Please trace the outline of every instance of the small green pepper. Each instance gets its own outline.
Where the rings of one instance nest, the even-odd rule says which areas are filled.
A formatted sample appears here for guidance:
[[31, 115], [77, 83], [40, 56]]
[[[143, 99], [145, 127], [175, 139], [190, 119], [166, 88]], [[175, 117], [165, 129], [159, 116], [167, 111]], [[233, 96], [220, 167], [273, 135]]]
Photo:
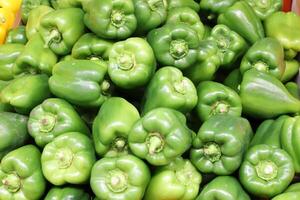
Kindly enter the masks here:
[[294, 77], [299, 73], [299, 69], [300, 65], [299, 61], [295, 60], [286, 60], [285, 63], [285, 70], [281, 78], [282, 83], [283, 82], [286, 82], [290, 80]]
[[27, 39], [25, 31], [25, 26], [20, 25], [20, 26], [14, 28], [9, 30], [7, 34], [5, 43], [14, 43], [25, 44], [27, 43]]
[[73, 187], [66, 187], [62, 188], [56, 187], [52, 187], [47, 194], [44, 200], [91, 200], [91, 198], [89, 194], [82, 189], [77, 188]]
[[42, 5], [50, 6], [49, 1], [50, 0], [22, 0], [21, 9], [21, 18], [23, 23], [26, 24], [27, 24], [29, 16], [32, 10], [33, 10], [39, 6]]

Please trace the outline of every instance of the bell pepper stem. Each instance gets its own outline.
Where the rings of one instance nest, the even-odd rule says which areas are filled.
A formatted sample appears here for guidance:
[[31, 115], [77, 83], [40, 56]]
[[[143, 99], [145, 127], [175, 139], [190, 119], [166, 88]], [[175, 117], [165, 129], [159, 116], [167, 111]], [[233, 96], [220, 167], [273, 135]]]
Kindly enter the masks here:
[[45, 48], [50, 47], [52, 43], [58, 43], [62, 40], [62, 36], [60, 32], [58, 30], [54, 29], [50, 32], [50, 34], [46, 41], [45, 42]]
[[163, 149], [164, 143], [164, 141], [162, 137], [159, 133], [152, 133], [148, 135], [147, 141], [149, 150], [149, 154], [153, 155], [154, 154], [159, 152]]
[[61, 150], [60, 148], [56, 154], [56, 157], [59, 163], [59, 167], [62, 169], [65, 169], [71, 166], [72, 164], [73, 159], [74, 157], [73, 153], [70, 149], [66, 148], [62, 148]]
[[118, 169], [116, 169], [109, 172], [106, 178], [106, 184], [110, 190], [112, 190], [114, 192], [122, 192], [127, 189], [128, 185], [128, 178], [127, 174], [126, 174], [122, 171]]
[[56, 118], [53, 114], [49, 113], [46, 114], [41, 118], [40, 123], [40, 131], [44, 133], [46, 133], [50, 132], [54, 129], [56, 122]]
[[204, 145], [204, 149], [203, 149], [205, 157], [212, 162], [214, 162], [218, 161], [221, 157], [221, 150], [218, 144], [213, 142], [210, 142]]
[[16, 192], [20, 189], [21, 185], [20, 177], [18, 175], [14, 174], [10, 174], [8, 175], [2, 180], [2, 184], [3, 184], [5, 188], [11, 192], [15, 193]]
[[278, 169], [275, 163], [271, 161], [260, 161], [256, 167], [255, 167], [258, 177], [264, 180], [269, 181], [277, 177]]

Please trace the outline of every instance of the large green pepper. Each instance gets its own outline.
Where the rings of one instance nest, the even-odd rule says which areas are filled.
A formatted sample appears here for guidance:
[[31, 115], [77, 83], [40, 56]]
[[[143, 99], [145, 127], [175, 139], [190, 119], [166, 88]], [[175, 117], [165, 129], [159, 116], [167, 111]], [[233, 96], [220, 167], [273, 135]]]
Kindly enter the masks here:
[[[0, 99], [0, 112], [6, 112], [11, 111], [13, 110], [11, 106], [2, 102], [1, 101]], [[0, 80], [0, 94], [1, 92], [10, 82], [11, 81], [4, 81]]]
[[54, 9], [62, 9], [67, 8], [78, 7], [82, 7], [82, 4], [83, 0], [49, 0], [49, 1]]
[[41, 5], [45, 5], [49, 6], [50, 4], [49, 5], [49, 0], [22, 0], [21, 9], [21, 18], [23, 23], [26, 24], [27, 24], [27, 21], [32, 10], [33, 10], [37, 7]]
[[65, 9], [61, 9], [50, 12], [43, 16], [40, 22], [40, 25], [38, 29], [45, 42], [45, 45], [49, 47], [53, 52], [59, 55], [66, 55], [71, 52], [73, 46], [80, 37], [84, 34], [85, 28], [83, 21], [84, 12], [78, 8], [67, 8]]
[[151, 80], [147, 87], [144, 98], [143, 113], [146, 113], [151, 110], [155, 108], [162, 107], [172, 108], [181, 112], [186, 113], [192, 110], [196, 106], [197, 100], [197, 93], [196, 89], [194, 85], [188, 78], [184, 77], [182, 73], [179, 69], [172, 67], [163, 67], [157, 71]]
[[148, 41], [152, 47], [156, 57], [157, 61], [162, 65], [168, 66], [172, 66], [176, 67], [180, 69], [184, 69], [190, 67], [195, 63], [197, 59], [197, 55], [199, 44], [199, 39], [197, 34], [192, 27], [184, 23], [179, 23], [177, 24], [167, 24], [160, 28], [155, 29], [149, 32], [147, 36]]
[[292, 96], [285, 87], [278, 79], [273, 76], [255, 69], [251, 69], [244, 73], [243, 79], [240, 86], [240, 96], [242, 101], [243, 109], [243, 113], [255, 117], [264, 119], [265, 118], [271, 118], [280, 115], [288, 113], [296, 113], [300, 112], [300, 101]]
[[128, 139], [130, 150], [137, 156], [141, 158], [145, 159], [151, 164], [157, 166], [161, 165], [165, 165], [169, 163], [175, 158], [181, 155], [188, 150], [191, 145], [193, 133], [186, 125], [186, 119], [184, 115], [178, 111], [172, 109], [166, 108], [157, 108], [152, 110], [135, 123], [128, 135]]
[[218, 176], [211, 181], [206, 185], [204, 187], [200, 193], [196, 200], [214, 200], [218, 199], [223, 200], [250, 200], [249, 196], [244, 190], [236, 178], [229, 176]]
[[43, 73], [50, 75], [52, 74], [52, 69], [55, 64], [56, 64], [57, 60], [57, 56], [50, 49], [46, 47], [45, 49], [44, 44], [42, 37], [38, 34], [35, 34], [37, 35], [31, 37], [31, 38], [27, 43], [24, 49], [21, 54], [20, 54], [16, 60], [14, 65], [13, 70], [14, 75], [30, 74]]
[[10, 152], [1, 160], [0, 171], [0, 199], [11, 200], [37, 200], [41, 199], [46, 187], [46, 182], [43, 176], [41, 168], [41, 162], [40, 160], [41, 154], [35, 146], [31, 145], [26, 145]]
[[37, 33], [40, 26], [41, 19], [47, 14], [50, 12], [54, 11], [54, 9], [48, 6], [42, 5], [37, 7], [31, 11], [28, 17], [28, 20], [26, 26], [26, 37], [29, 39], [35, 35]]
[[104, 102], [104, 103], [101, 107], [99, 112], [93, 123], [93, 138], [96, 151], [99, 156], [115, 156], [119, 154], [125, 153], [126, 154], [128, 150], [128, 146], [127, 142], [128, 134], [131, 128], [134, 124], [140, 117], [138, 110], [134, 106], [124, 99], [119, 97], [113, 97]]
[[219, 175], [227, 175], [231, 174], [238, 169], [242, 161], [243, 155], [247, 149], [249, 145], [250, 141], [252, 137], [252, 129], [249, 122], [244, 118], [228, 115], [215, 115], [203, 123], [199, 130], [197, 135], [194, 139], [192, 148], [190, 154], [190, 159], [195, 166], [196, 166], [198, 170], [204, 173], [213, 173]]
[[218, 19], [218, 23], [227, 25], [230, 29], [236, 32], [240, 35], [250, 43], [252, 44], [261, 39], [264, 37], [264, 29], [262, 24], [260, 20], [256, 15], [252, 8], [244, 1], [238, 1], [230, 7], [223, 13], [219, 15]]
[[145, 194], [144, 200], [164, 200], [168, 199], [177, 200], [194, 200], [197, 195], [199, 191], [200, 184], [202, 180], [202, 176], [192, 164], [189, 160], [178, 157], [172, 161], [172, 162], [165, 166], [158, 168], [156, 172], [152, 177]]
[[27, 125], [28, 118], [25, 116], [14, 113], [6, 112], [0, 112], [0, 128], [1, 132], [0, 143], [0, 159], [10, 151], [24, 145], [28, 138]]
[[246, 0], [247, 3], [251, 6], [255, 13], [261, 20], [265, 20], [268, 16], [272, 15], [274, 12], [279, 11], [282, 9], [282, 0], [266, 0], [268, 1], [260, 0]]
[[218, 48], [220, 52], [221, 60], [221, 65], [225, 68], [232, 68], [232, 67], [234, 63], [240, 56], [244, 54], [247, 49], [248, 46], [246, 42], [240, 35], [233, 31], [225, 25], [220, 24], [215, 26], [214, 26], [208, 38], [210, 40], [215, 40], [217, 43]]
[[300, 99], [300, 90], [299, 85], [295, 82], [289, 82], [285, 84], [286, 89], [291, 93], [289, 94], [292, 94], [295, 98]]
[[267, 145], [261, 144], [263, 145], [256, 145], [250, 148], [246, 154], [243, 162], [240, 167], [239, 174], [240, 181], [246, 190], [250, 193], [258, 197], [272, 197], [284, 191], [291, 182], [294, 176], [294, 169], [291, 157], [283, 150], [278, 148]]
[[265, 27], [266, 36], [275, 38], [281, 43], [285, 50], [286, 59], [292, 59], [296, 56], [297, 52], [300, 52], [300, 16], [293, 12], [283, 13], [285, 12], [277, 12], [266, 18], [266, 19], [264, 23]]
[[93, 32], [98, 36], [102, 38], [110, 39], [114, 39], [121, 40], [130, 37], [135, 31], [137, 27], [137, 20], [135, 15], [135, 11], [134, 4], [132, 0], [91, 0], [84, 3], [83, 8], [85, 12], [84, 21], [85, 25]]
[[272, 38], [265, 38], [260, 40], [253, 44], [244, 56], [240, 65], [240, 69], [242, 74], [246, 71], [252, 68], [268, 73], [269, 73], [280, 80], [283, 75], [285, 71], [284, 53], [283, 48], [280, 43], [276, 39]]
[[73, 187], [66, 187], [62, 188], [56, 187], [52, 187], [49, 191], [44, 199], [45, 200], [91, 200], [91, 198], [89, 194], [82, 189]]
[[139, 87], [145, 85], [151, 78], [155, 71], [156, 67], [156, 62], [155, 57], [153, 51], [151, 47], [147, 42], [147, 41], [141, 38], [136, 37], [134, 38], [130, 38], [126, 40], [115, 43], [112, 47], [109, 54], [109, 62], [108, 73], [113, 83], [122, 88], [127, 89], [131, 89]]
[[174, 8], [183, 7], [187, 7], [191, 8], [195, 11], [198, 12], [199, 10], [199, 4], [193, 0], [163, 0], [167, 2], [168, 10], [170, 10]]
[[167, 5], [165, 0], [137, 0], [133, 0], [136, 19], [137, 19], [137, 32], [139, 33], [143, 33], [153, 29], [159, 26], [165, 22], [167, 15]]
[[292, 79], [295, 75], [299, 73], [300, 64], [299, 61], [295, 60], [286, 60], [285, 63], [285, 70], [281, 78], [282, 83], [283, 82], [286, 82]]
[[141, 160], [134, 156], [130, 155], [124, 155], [117, 157], [111, 158], [107, 157], [103, 158], [95, 163], [92, 170], [91, 175], [90, 184], [93, 191], [96, 196], [99, 200], [138, 200], [142, 199], [147, 186], [150, 180], [151, 176], [150, 171], [145, 163]]
[[198, 14], [198, 13], [191, 8], [187, 7], [177, 7], [179, 8], [174, 8], [169, 11], [168, 14], [166, 21], [166, 24], [173, 24], [184, 23], [188, 25], [197, 33], [199, 40], [200, 40], [204, 37], [205, 31], [205, 29], [203, 23], [202, 23]]
[[0, 93], [0, 102], [10, 105], [19, 113], [24, 114], [28, 114], [33, 108], [39, 104], [44, 100], [50, 96], [50, 93], [48, 83], [48, 77], [45, 75], [27, 75], [15, 79], [10, 82]]
[[234, 69], [234, 70], [230, 72], [223, 82], [223, 84], [229, 87], [237, 92], [239, 92], [240, 88], [240, 84], [242, 80], [242, 76], [243, 77], [241, 73], [240, 74], [240, 69]]
[[20, 25], [20, 26], [14, 28], [8, 31], [6, 38], [5, 44], [6, 43], [14, 43], [25, 44], [27, 43], [27, 39], [25, 31], [25, 26]]
[[14, 64], [19, 55], [21, 54], [24, 49], [24, 45], [20, 44], [2, 44], [4, 45], [0, 45], [0, 72], [1, 70], [0, 76], [0, 80], [8, 81], [14, 78], [13, 69]]
[[202, 81], [210, 80], [214, 79], [215, 75], [216, 72], [221, 64], [221, 59], [220, 52], [217, 45], [217, 42], [212, 40], [201, 40], [199, 46], [197, 53], [196, 63], [194, 64], [189, 68], [185, 70], [184, 69], [184, 74], [190, 79], [194, 82], [195, 85], [197, 85]]
[[72, 57], [76, 59], [102, 60], [107, 61], [108, 61], [109, 55], [110, 50], [113, 44], [113, 42], [99, 38], [95, 34], [91, 33], [88, 33], [79, 38], [79, 39], [74, 45], [72, 49]]
[[212, 116], [219, 114], [226, 114], [236, 116], [241, 116], [242, 112], [242, 107], [241, 100], [238, 94], [232, 89], [220, 83], [215, 82], [211, 81], [205, 81], [200, 83], [197, 87], [198, 102], [196, 109], [198, 115], [201, 121], [206, 121]]
[[89, 134], [89, 129], [72, 106], [66, 101], [62, 99], [54, 98], [47, 99], [41, 104], [35, 107], [30, 113], [28, 124], [28, 130], [30, 135], [34, 138], [37, 145], [43, 147], [50, 142], [56, 137], [64, 133], [69, 132], [80, 132], [85, 134]]
[[90, 173], [94, 163], [96, 159], [92, 142], [87, 136], [81, 133], [77, 132], [69, 132], [61, 135], [57, 137], [51, 142], [46, 145], [43, 150], [41, 158], [42, 167], [43, 173], [45, 177], [48, 181], [54, 185], [63, 185], [67, 183], [74, 184], [80, 184], [87, 183], [90, 177]]
[[51, 92], [58, 97], [65, 99], [72, 103], [76, 105], [88, 107], [98, 107], [110, 96], [109, 91], [111, 86], [109, 82], [105, 78], [107, 71], [107, 67], [106, 62], [102, 61], [76, 60], [70, 60], [57, 63], [53, 68], [53, 74], [49, 80], [49, 84]]

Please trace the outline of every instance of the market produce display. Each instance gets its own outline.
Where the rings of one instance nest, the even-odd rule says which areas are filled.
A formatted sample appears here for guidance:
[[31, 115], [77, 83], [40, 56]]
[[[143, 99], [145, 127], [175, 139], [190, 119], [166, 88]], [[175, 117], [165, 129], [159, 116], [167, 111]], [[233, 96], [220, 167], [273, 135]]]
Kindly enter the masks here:
[[[0, 0], [0, 200], [209, 200], [300, 200], [300, 90], [299, 86], [300, 50], [300, 16], [292, 12], [282, 12], [286, 9], [282, 0], [29, 0]], [[16, 27], [17, 20], [21, 21]]]

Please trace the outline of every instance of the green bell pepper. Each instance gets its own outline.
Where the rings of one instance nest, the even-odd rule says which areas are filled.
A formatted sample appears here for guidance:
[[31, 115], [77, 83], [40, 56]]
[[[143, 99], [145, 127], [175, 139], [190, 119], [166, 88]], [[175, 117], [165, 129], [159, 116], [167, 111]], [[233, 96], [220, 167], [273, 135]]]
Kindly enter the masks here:
[[56, 64], [57, 60], [57, 56], [50, 49], [46, 47], [45, 49], [44, 44], [42, 37], [37, 33], [35, 36], [31, 37], [27, 43], [24, 49], [21, 54], [17, 58], [13, 67], [13, 72], [15, 76], [26, 74], [31, 74], [44, 73], [50, 76], [51, 76], [53, 66]]
[[240, 69], [234, 69], [234, 70], [230, 72], [223, 82], [223, 84], [229, 87], [234, 90], [238, 93], [240, 89], [240, 84], [242, 81], [242, 77], [243, 77], [241, 73], [240, 74]]
[[197, 93], [196, 89], [194, 85], [188, 78], [184, 77], [182, 73], [179, 69], [172, 67], [163, 67], [157, 71], [151, 80], [147, 87], [144, 97], [143, 113], [146, 113], [155, 108], [161, 107], [165, 107], [174, 109], [179, 111], [185, 114], [185, 113], [189, 112], [196, 106], [197, 102]]
[[300, 64], [299, 61], [295, 60], [286, 60], [285, 63], [285, 70], [281, 78], [282, 83], [283, 82], [286, 82], [290, 80], [299, 73]]
[[[0, 99], [0, 112], [8, 112], [13, 110], [11, 106], [2, 102], [1, 101]], [[0, 80], [0, 94], [1, 92], [10, 82], [11, 81], [4, 81]]]
[[197, 58], [198, 50], [200, 41], [197, 34], [192, 27], [184, 23], [180, 23], [176, 24], [167, 24], [160, 28], [154, 29], [147, 34], [147, 39], [153, 49], [156, 58], [159, 63], [164, 66], [172, 66], [176, 67], [180, 69], [184, 69], [192, 66], [196, 62]]
[[271, 199], [274, 200], [298, 200], [300, 197], [300, 192], [286, 192], [288, 193], [283, 193], [278, 195]]
[[150, 45], [143, 38], [134, 37], [126, 40], [114, 43], [110, 51], [109, 56], [109, 62], [108, 73], [113, 83], [119, 87], [126, 89], [131, 89], [135, 88], [140, 87], [148, 83], [155, 71], [156, 67], [156, 62], [154, 54], [152, 49]]
[[291, 157], [283, 150], [278, 148], [267, 145], [262, 144], [260, 145], [256, 145], [250, 148], [246, 154], [243, 162], [240, 167], [239, 174], [240, 181], [246, 190], [250, 193], [258, 197], [272, 197], [284, 191], [291, 182], [293, 178], [295, 173]]
[[265, 38], [258, 41], [251, 46], [244, 56], [240, 65], [240, 69], [242, 74], [243, 74], [248, 70], [252, 68], [254, 68], [257, 70], [264, 72], [269, 73], [280, 80], [283, 75], [285, 71], [284, 53], [283, 48], [280, 43], [276, 39], [272, 38]]
[[36, 146], [30, 145], [26, 145], [10, 152], [6, 156], [2, 158], [0, 166], [0, 199], [13, 200], [37, 200], [41, 199], [46, 187], [46, 181], [43, 176], [41, 168], [41, 164], [40, 160], [41, 154]]
[[243, 111], [247, 115], [263, 119], [275, 117], [279, 115], [290, 113], [300, 113], [300, 101], [292, 96], [285, 87], [278, 79], [273, 76], [255, 69], [250, 69], [244, 73], [243, 79], [240, 86], [240, 96], [242, 101]]
[[112, 97], [103, 103], [100, 109], [98, 114], [93, 123], [93, 139], [96, 152], [100, 156], [116, 156], [120, 154], [126, 154], [128, 151], [128, 144], [127, 140], [129, 132], [134, 123], [141, 118], [138, 111], [134, 106], [124, 99], [119, 97]]
[[166, 1], [167, 7], [168, 5], [168, 10], [169, 10], [180, 7], [188, 7], [192, 9], [197, 12], [199, 12], [199, 8], [200, 8], [198, 3], [193, 0], [163, 0]]
[[76, 59], [100, 60], [108, 61], [109, 55], [110, 50], [113, 44], [113, 42], [99, 38], [94, 34], [92, 33], [87, 33], [82, 36], [79, 39], [74, 45], [72, 49], [72, 57]]
[[199, 47], [197, 51], [196, 62], [189, 68], [185, 70], [184, 69], [184, 74], [196, 85], [197, 85], [202, 81], [210, 80], [214, 79], [215, 75], [216, 72], [221, 64], [221, 59], [220, 52], [217, 45], [217, 42], [212, 40], [203, 40], [199, 42]]
[[205, 185], [203, 189], [200, 193], [196, 200], [214, 200], [218, 199], [227, 200], [252, 200], [249, 196], [244, 190], [236, 178], [229, 176], [218, 176], [211, 181], [206, 185]]
[[0, 93], [0, 102], [14, 107], [15, 111], [22, 114], [28, 114], [33, 108], [39, 104], [44, 100], [50, 96], [50, 93], [48, 83], [48, 77], [45, 75], [27, 75], [15, 79], [10, 82]]
[[44, 199], [45, 200], [91, 200], [91, 198], [89, 194], [82, 189], [73, 187], [66, 187], [62, 188], [56, 187], [52, 187], [49, 191]]
[[6, 112], [0, 112], [0, 128], [1, 132], [0, 143], [0, 159], [1, 159], [9, 152], [21, 146], [23, 146], [29, 137], [27, 130], [27, 124], [28, 118], [25, 116], [14, 113]]
[[50, 5], [49, 0], [22, 0], [21, 9], [21, 18], [23, 23], [26, 24], [27, 24], [29, 16], [32, 10], [33, 10], [41, 5], [51, 6]]
[[284, 193], [289, 192], [300, 192], [300, 183], [293, 183], [295, 184], [291, 184], [284, 192]]
[[67, 8], [80, 7], [78, 8], [82, 7], [82, 4], [83, 0], [49, 0], [49, 1], [54, 9], [62, 9]]
[[43, 16], [40, 21], [40, 25], [38, 29], [45, 42], [45, 46], [48, 46], [55, 54], [60, 55], [66, 55], [71, 52], [73, 46], [81, 36], [84, 34], [85, 28], [83, 21], [84, 13], [81, 9], [77, 8], [68, 8], [64, 9], [61, 9], [50, 12]]
[[285, 50], [285, 58], [288, 59], [292, 59], [296, 56], [297, 52], [300, 52], [300, 16], [293, 12], [283, 13], [285, 12], [276, 12], [270, 16], [264, 21], [266, 36], [275, 38], [281, 43]]
[[197, 195], [199, 191], [200, 184], [202, 180], [202, 176], [192, 164], [189, 160], [178, 157], [172, 161], [172, 162], [165, 166], [158, 168], [156, 172], [152, 177], [145, 194], [144, 200], [164, 200], [168, 199], [177, 200], [194, 200]]
[[166, 0], [146, 0], [148, 1], [142, 0], [133, 0], [136, 19], [137, 19], [137, 32], [141, 34], [153, 29], [159, 26], [165, 22], [167, 15], [167, 7]]
[[198, 13], [191, 8], [187, 7], [177, 7], [179, 8], [174, 8], [170, 10], [169, 9], [168, 15], [166, 20], [166, 24], [173, 24], [184, 23], [188, 25], [197, 33], [199, 40], [202, 40], [204, 36], [205, 32], [205, 29], [203, 23], [202, 23], [198, 14]]
[[32, 10], [29, 14], [26, 26], [26, 37], [29, 39], [35, 35], [37, 33], [40, 26], [41, 19], [47, 14], [54, 11], [54, 9], [48, 6], [42, 5], [41, 5]]
[[199, 171], [205, 173], [213, 173], [217, 175], [227, 175], [231, 174], [238, 169], [242, 161], [243, 156], [248, 147], [253, 134], [252, 133], [252, 129], [247, 119], [239, 117], [228, 115], [217, 115], [213, 116], [203, 123], [193, 141], [192, 148], [190, 152], [190, 159]]
[[219, 15], [218, 20], [218, 24], [223, 24], [227, 25], [230, 29], [236, 32], [240, 35], [247, 41], [252, 44], [261, 39], [264, 38], [264, 29], [262, 24], [260, 20], [251, 7], [244, 1], [237, 1], [223, 13]]
[[147, 160], [151, 164], [155, 166], [165, 165], [171, 162], [172, 160], [181, 155], [191, 147], [192, 138], [194, 133], [186, 126], [186, 119], [184, 115], [178, 111], [168, 108], [156, 108], [147, 113], [141, 119], [136, 122], [129, 133], [128, 138], [129, 146], [132, 153], [141, 158]]
[[137, 27], [137, 20], [135, 14], [135, 9], [134, 4], [132, 0], [128, 1], [129, 0], [91, 0], [84, 3], [83, 8], [85, 12], [84, 21], [85, 25], [93, 32], [98, 36], [102, 38], [109, 39], [113, 39], [120, 40], [125, 39], [131, 36], [135, 31]]
[[101, 105], [110, 95], [111, 84], [105, 79], [107, 71], [107, 64], [103, 61], [78, 60], [72, 60], [68, 61], [63, 61], [56, 64], [53, 68], [53, 74], [49, 80], [49, 84], [51, 92], [58, 97], [65, 99], [71, 103], [77, 105], [87, 107], [97, 107]]
[[246, 0], [246, 1], [252, 8], [257, 16], [262, 20], [264, 20], [271, 15], [276, 12], [281, 10], [282, 8], [282, 0]]
[[28, 131], [31, 136], [35, 139], [35, 142], [38, 146], [43, 147], [50, 142], [54, 140], [58, 136], [64, 133], [69, 132], [80, 132], [85, 134], [89, 134], [89, 129], [79, 115], [72, 106], [66, 101], [62, 99], [54, 98], [47, 99], [41, 104], [35, 107], [30, 113], [28, 124]]
[[20, 26], [14, 28], [8, 31], [6, 38], [5, 44], [6, 43], [15, 43], [24, 44], [24, 46], [27, 42], [27, 39], [25, 31], [25, 26], [20, 25]]
[[101, 200], [107, 199], [112, 200], [139, 200], [143, 198], [146, 188], [150, 180], [151, 176], [150, 171], [145, 163], [141, 160], [134, 156], [130, 155], [124, 155], [117, 157], [106, 157], [101, 159], [95, 163], [92, 169], [90, 183], [92, 190], [98, 199]]
[[295, 98], [300, 99], [300, 89], [298, 84], [294, 82], [289, 82], [285, 84], [286, 89], [291, 93], [289, 94], [292, 94]]
[[197, 104], [196, 111], [201, 121], [206, 121], [211, 117], [218, 114], [226, 114], [236, 116], [241, 116], [242, 112], [242, 105], [241, 100], [238, 94], [232, 89], [220, 83], [211, 81], [205, 81], [200, 83], [197, 87], [198, 102]]
[[67, 184], [80, 184], [87, 183], [90, 177], [91, 170], [95, 161], [96, 161], [93, 144], [89, 137], [81, 133], [77, 132], [69, 132], [58, 136], [51, 142], [46, 145], [43, 150], [41, 158], [42, 168], [43, 173], [46, 179], [52, 184], [57, 186]]
[[1, 70], [0, 76], [0, 80], [2, 80], [6, 81], [11, 80], [14, 78], [13, 69], [14, 64], [19, 55], [21, 54], [24, 49], [24, 45], [22, 44], [2, 44], [4, 45], [0, 45], [0, 72]]
[[239, 57], [245, 53], [248, 47], [248, 46], [245, 40], [238, 34], [234, 31], [230, 30], [226, 25], [219, 24], [219, 25], [214, 26], [209, 37], [206, 39], [211, 40], [215, 40], [217, 43], [218, 48], [220, 52], [221, 60], [221, 66], [226, 69], [227, 68], [232, 68], [233, 65]]

